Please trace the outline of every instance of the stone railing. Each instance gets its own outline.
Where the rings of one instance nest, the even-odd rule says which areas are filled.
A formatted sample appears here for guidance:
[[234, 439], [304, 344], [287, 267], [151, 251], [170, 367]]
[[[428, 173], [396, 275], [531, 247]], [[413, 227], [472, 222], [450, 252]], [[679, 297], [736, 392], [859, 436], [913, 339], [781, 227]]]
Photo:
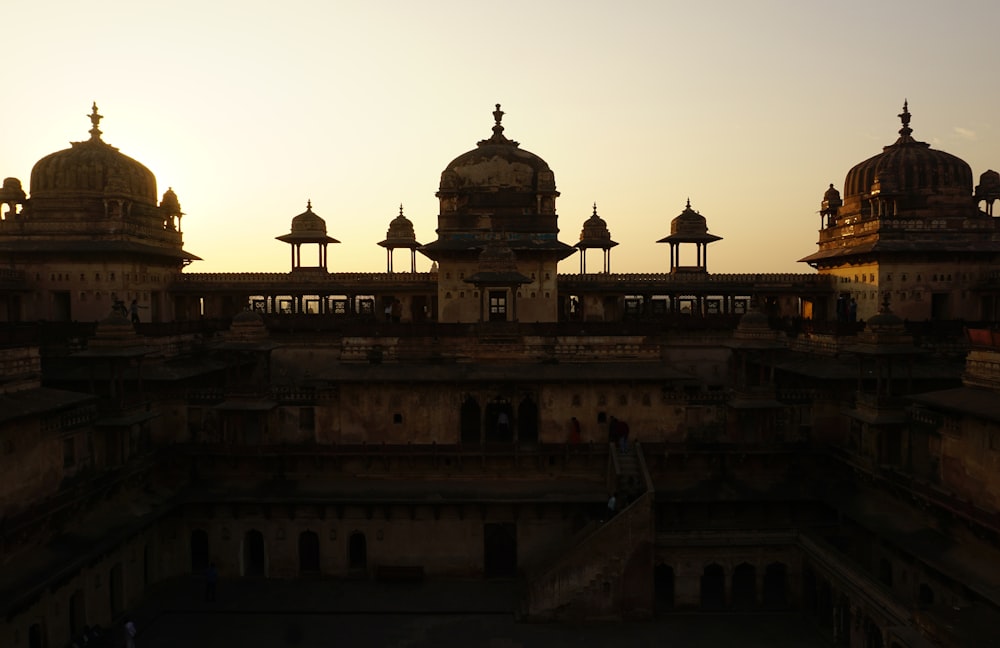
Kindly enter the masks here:
[[284, 273], [177, 273], [172, 278], [177, 284], [193, 284], [197, 283], [216, 284], [258, 284], [263, 285], [301, 283], [345, 284], [355, 284], [360, 288], [359, 292], [366, 292], [368, 285], [389, 284], [422, 284], [435, 281], [438, 273], [331, 273], [320, 270], [309, 274], [292, 272]]
[[560, 281], [595, 283], [624, 283], [675, 284], [682, 286], [695, 283], [732, 284], [808, 284], [824, 286], [833, 282], [829, 276], [812, 273], [726, 273], [714, 274], [706, 273], [693, 276], [689, 274], [650, 273], [589, 274], [562, 274], [558, 277]]

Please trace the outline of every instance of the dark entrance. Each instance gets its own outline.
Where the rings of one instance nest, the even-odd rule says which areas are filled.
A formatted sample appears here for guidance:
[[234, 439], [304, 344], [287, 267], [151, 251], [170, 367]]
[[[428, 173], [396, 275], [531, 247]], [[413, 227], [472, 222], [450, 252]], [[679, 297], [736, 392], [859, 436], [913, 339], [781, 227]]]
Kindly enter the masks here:
[[71, 305], [71, 298], [69, 292], [58, 291], [53, 293], [54, 317], [54, 321], [64, 322], [68, 322], [72, 320]]
[[299, 537], [299, 552], [300, 572], [307, 573], [318, 573], [320, 570], [319, 539], [317, 533], [310, 531], [303, 531]]
[[763, 580], [763, 602], [764, 606], [773, 609], [785, 608], [787, 604], [787, 569], [785, 564], [781, 563], [772, 563], [766, 567]]
[[724, 609], [725, 605], [725, 576], [722, 566], [714, 563], [705, 567], [700, 582], [700, 602], [702, 610], [710, 610], [715, 611]]
[[87, 625], [84, 596], [82, 590], [78, 589], [71, 595], [69, 605], [70, 631], [72, 636], [76, 637], [81, 633], [84, 626]]
[[668, 610], [673, 608], [674, 602], [674, 572], [671, 566], [661, 564], [656, 566], [654, 573], [654, 581], [655, 603], [657, 610]]
[[243, 556], [244, 576], [249, 577], [264, 577], [266, 570], [265, 547], [262, 533], [259, 530], [253, 529], [246, 532], [244, 539], [243, 550]]
[[191, 560], [191, 568], [193, 573], [201, 573], [208, 569], [209, 563], [209, 549], [207, 532], [201, 529], [196, 529], [191, 532], [190, 542]]
[[481, 443], [481, 437], [480, 408], [477, 401], [473, 397], [469, 396], [462, 405], [460, 414], [461, 438], [462, 443], [478, 444]]
[[742, 610], [746, 610], [751, 609], [756, 606], [756, 571], [754, 566], [747, 563], [742, 563], [735, 568], [732, 578], [732, 599], [734, 608]]
[[484, 527], [484, 568], [486, 578], [510, 578], [516, 576], [517, 558], [516, 525], [512, 523], [486, 523]]
[[29, 628], [28, 637], [28, 644], [29, 648], [44, 648], [44, 639], [42, 626], [39, 624], [34, 624]]
[[109, 588], [109, 604], [112, 618], [118, 617], [124, 610], [123, 604], [124, 600], [123, 587], [123, 572], [121, 563], [116, 563], [110, 571], [108, 582]]
[[350, 536], [349, 543], [349, 554], [348, 558], [349, 568], [353, 570], [362, 570], [367, 568], [367, 554], [366, 539], [364, 534], [360, 532], [355, 532]]
[[522, 443], [531, 444], [538, 442], [538, 405], [528, 396], [525, 397], [518, 406], [517, 427], [518, 425], [518, 441]]

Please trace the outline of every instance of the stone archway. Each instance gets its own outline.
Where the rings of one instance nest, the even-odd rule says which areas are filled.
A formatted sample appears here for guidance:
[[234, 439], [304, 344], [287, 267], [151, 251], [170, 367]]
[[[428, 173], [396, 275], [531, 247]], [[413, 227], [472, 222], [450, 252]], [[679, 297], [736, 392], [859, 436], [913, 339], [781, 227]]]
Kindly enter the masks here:
[[351, 570], [363, 570], [367, 569], [367, 542], [364, 533], [357, 531], [350, 535], [348, 546], [348, 565]]
[[770, 564], [766, 567], [763, 579], [763, 605], [770, 609], [778, 609], [786, 607], [788, 602], [787, 583], [787, 568], [784, 563], [776, 562]]
[[673, 568], [670, 565], [660, 564], [654, 568], [654, 587], [656, 610], [668, 610], [672, 609], [674, 605], [675, 587], [675, 577]]
[[190, 541], [191, 567], [192, 573], [201, 574], [208, 568], [210, 561], [210, 556], [208, 539], [208, 535], [206, 531], [202, 529], [195, 529], [191, 531]]
[[486, 523], [483, 530], [484, 544], [484, 573], [487, 578], [511, 578], [516, 576], [517, 564], [517, 540], [516, 525], [512, 523]]

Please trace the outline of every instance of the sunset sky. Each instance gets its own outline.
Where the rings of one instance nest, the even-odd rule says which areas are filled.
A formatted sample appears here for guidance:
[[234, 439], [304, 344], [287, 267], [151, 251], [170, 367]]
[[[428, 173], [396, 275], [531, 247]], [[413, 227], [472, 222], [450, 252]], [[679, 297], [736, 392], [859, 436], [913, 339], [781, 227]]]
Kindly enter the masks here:
[[[379, 272], [387, 267], [381, 242], [401, 203], [421, 243], [435, 240], [438, 176], [450, 161], [490, 135], [495, 102], [503, 105], [505, 134], [547, 161], [556, 176], [561, 241], [574, 244], [594, 202], [619, 245], [612, 253], [613, 272], [666, 272], [668, 247], [656, 244], [688, 200], [707, 219], [710, 232], [724, 238], [708, 248], [710, 272], [812, 272], [797, 260], [816, 250], [819, 204], [829, 182], [841, 189], [848, 169], [896, 140], [903, 100], [908, 98], [915, 138], [967, 160], [976, 179], [989, 168], [1000, 169], [1000, 84], [995, 76], [1000, 42], [1000, 4], [996, 0], [819, 2], [809, 0], [593, 1], [258, 1], [180, 0], [156, 4], [128, 0], [17, 0], [2, 9], [5, 100], [1, 104], [0, 177], [20, 177], [27, 192], [31, 168], [39, 158], [88, 138], [90, 103], [98, 102], [104, 140], [146, 165], [157, 177], [159, 195], [172, 186], [183, 205], [185, 249], [205, 259], [190, 266], [191, 272], [288, 271], [289, 246], [276, 240], [310, 201], [340, 244], [330, 248], [329, 270]], [[561, 263], [560, 272], [578, 272], [576, 255]], [[396, 252], [395, 269], [409, 268], [407, 252]], [[592, 251], [587, 269], [601, 269], [600, 254]], [[420, 256], [417, 270], [426, 271], [431, 261]]]

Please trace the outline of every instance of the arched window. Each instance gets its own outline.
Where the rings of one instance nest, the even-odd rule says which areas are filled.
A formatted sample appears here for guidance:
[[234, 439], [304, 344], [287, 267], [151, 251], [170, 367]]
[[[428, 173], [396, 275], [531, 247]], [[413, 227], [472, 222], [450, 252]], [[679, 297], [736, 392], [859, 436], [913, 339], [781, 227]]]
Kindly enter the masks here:
[[525, 443], [530, 444], [538, 442], [538, 406], [528, 395], [519, 403], [517, 420], [518, 430], [518, 439], [520, 443]]

